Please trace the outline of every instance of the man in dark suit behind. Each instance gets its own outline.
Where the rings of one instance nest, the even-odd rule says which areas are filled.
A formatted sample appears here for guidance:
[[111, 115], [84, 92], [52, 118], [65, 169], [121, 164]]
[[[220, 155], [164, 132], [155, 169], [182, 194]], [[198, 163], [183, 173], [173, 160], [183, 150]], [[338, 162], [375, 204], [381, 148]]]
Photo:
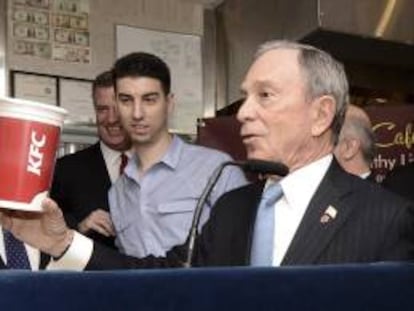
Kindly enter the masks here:
[[129, 139], [121, 126], [114, 96], [113, 78], [111, 71], [100, 73], [93, 82], [92, 95], [96, 117], [97, 133], [100, 141], [87, 148], [70, 155], [65, 156], [57, 160], [50, 195], [62, 209], [65, 219], [69, 227], [80, 231], [95, 240], [113, 247], [113, 238], [114, 232], [112, 222], [109, 214], [108, 191], [119, 175], [119, 170], [121, 159], [121, 154], [130, 147]]
[[[245, 100], [238, 113], [238, 119], [241, 123], [241, 135], [249, 158], [283, 162], [289, 167], [290, 173], [281, 179], [270, 177], [264, 182], [245, 186], [223, 195], [214, 206], [210, 217], [197, 240], [193, 259], [195, 265], [219, 266], [224, 265], [281, 265], [371, 262], [391, 260], [411, 260], [414, 256], [414, 239], [413, 205], [374, 184], [345, 172], [332, 155], [343, 121], [348, 101], [348, 85], [343, 67], [328, 54], [313, 47], [285, 41], [275, 41], [262, 45], [242, 84], [242, 90]], [[102, 246], [67, 228], [62, 219], [60, 210], [52, 200], [46, 199], [43, 204], [45, 212], [30, 220], [21, 219], [19, 214], [1, 213], [0, 222], [20, 238], [57, 258], [50, 267], [72, 269], [102, 269], [180, 266], [185, 258], [185, 247], [177, 247], [169, 251], [166, 258], [147, 257], [139, 259], [123, 255]], [[269, 194], [277, 189], [279, 196]]]
[[398, 166], [388, 173], [382, 184], [383, 187], [408, 199], [414, 202], [414, 193], [413, 189], [414, 177], [414, 163], [409, 163], [403, 166]]

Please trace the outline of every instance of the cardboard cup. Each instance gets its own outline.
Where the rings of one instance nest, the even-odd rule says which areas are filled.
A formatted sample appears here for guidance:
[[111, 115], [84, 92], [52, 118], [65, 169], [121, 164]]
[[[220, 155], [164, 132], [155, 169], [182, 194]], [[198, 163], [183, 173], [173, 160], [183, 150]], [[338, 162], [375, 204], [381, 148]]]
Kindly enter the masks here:
[[51, 182], [57, 151], [59, 144], [60, 132], [66, 112], [63, 108], [12, 98], [0, 97], [0, 207], [18, 210], [33, 211], [42, 211], [41, 202], [47, 196]]

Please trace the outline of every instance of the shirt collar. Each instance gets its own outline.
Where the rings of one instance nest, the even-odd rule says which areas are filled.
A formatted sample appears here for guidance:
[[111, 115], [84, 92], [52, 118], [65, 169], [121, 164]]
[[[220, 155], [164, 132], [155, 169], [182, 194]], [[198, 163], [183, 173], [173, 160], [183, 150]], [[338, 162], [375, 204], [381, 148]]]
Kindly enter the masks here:
[[183, 140], [176, 135], [174, 134], [172, 138], [172, 141], [166, 152], [159, 162], [161, 162], [173, 169], [176, 169], [179, 163], [179, 162], [184, 145], [185, 144]]
[[[164, 164], [172, 169], [176, 169], [178, 165], [184, 145], [184, 141], [176, 135], [172, 135], [172, 140], [166, 152], [159, 162]], [[129, 161], [124, 171], [128, 176], [134, 176], [134, 174], [138, 172], [139, 166], [139, 160], [138, 155], [135, 153], [131, 155], [133, 161]]]
[[332, 154], [329, 154], [291, 173], [280, 181], [283, 190], [284, 196], [290, 207], [304, 209], [308, 206], [320, 183], [325, 175], [331, 163], [333, 158]]
[[122, 152], [109, 148], [106, 144], [101, 141], [100, 140], [100, 145], [101, 151], [106, 163], [113, 165], [117, 160], [119, 157], [121, 153]]
[[359, 177], [361, 177], [363, 179], [367, 179], [371, 174], [371, 170], [368, 171], [359, 175]]

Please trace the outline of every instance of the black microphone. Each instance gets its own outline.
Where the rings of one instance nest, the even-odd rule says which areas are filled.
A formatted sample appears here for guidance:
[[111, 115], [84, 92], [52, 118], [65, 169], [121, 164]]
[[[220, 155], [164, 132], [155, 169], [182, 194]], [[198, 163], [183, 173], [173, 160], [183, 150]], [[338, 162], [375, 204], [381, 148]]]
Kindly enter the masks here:
[[196, 205], [189, 234], [188, 240], [187, 257], [183, 267], [192, 267], [192, 258], [194, 250], [195, 242], [197, 235], [197, 230], [200, 220], [202, 211], [207, 199], [225, 167], [230, 165], [237, 166], [248, 172], [263, 174], [285, 176], [289, 173], [288, 167], [282, 163], [278, 162], [271, 162], [262, 160], [252, 159], [253, 160], [241, 161], [230, 161], [224, 162], [214, 170]]
[[289, 172], [289, 168], [285, 165], [283, 163], [277, 162], [273, 162], [255, 159], [250, 159], [250, 160], [243, 162], [234, 162], [237, 164], [234, 164], [239, 166], [244, 170], [248, 172], [263, 174], [273, 175], [277, 175], [282, 177], [286, 176]]

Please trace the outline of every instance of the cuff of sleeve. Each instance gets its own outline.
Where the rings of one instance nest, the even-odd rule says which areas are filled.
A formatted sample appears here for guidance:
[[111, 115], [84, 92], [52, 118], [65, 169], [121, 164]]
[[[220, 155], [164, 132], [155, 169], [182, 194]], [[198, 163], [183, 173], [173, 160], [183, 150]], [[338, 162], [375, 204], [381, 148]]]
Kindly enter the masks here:
[[70, 246], [63, 256], [57, 260], [52, 260], [46, 268], [48, 270], [64, 270], [83, 271], [88, 263], [92, 254], [93, 250], [93, 241], [90, 239], [75, 231], [74, 233], [73, 240]]

